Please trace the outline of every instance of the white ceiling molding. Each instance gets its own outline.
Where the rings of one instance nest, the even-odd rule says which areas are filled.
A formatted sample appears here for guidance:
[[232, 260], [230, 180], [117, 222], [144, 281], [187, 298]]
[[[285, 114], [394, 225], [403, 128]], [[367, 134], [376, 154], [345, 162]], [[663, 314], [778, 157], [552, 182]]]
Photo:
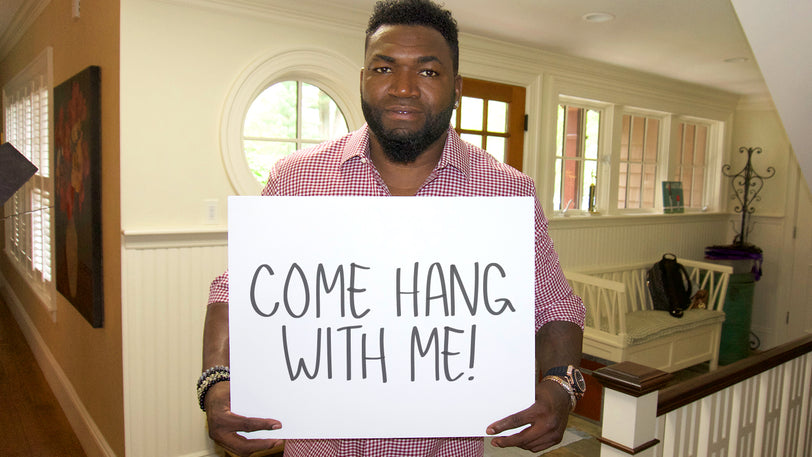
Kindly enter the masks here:
[[5, 29], [0, 38], [0, 60], [5, 59], [11, 50], [16, 44], [27, 30], [50, 2], [50, 0], [18, 0], [19, 8], [9, 10], [15, 13], [10, 19], [7, 24], [0, 24], [0, 30]]
[[281, 19], [296, 24], [317, 25], [339, 31], [358, 30], [361, 34], [365, 28], [369, 12], [340, 5], [317, 3], [301, 0], [294, 1], [244, 0], [161, 0], [167, 3], [203, 8], [231, 14], [236, 14], [254, 18], [261, 17], [277, 20]]

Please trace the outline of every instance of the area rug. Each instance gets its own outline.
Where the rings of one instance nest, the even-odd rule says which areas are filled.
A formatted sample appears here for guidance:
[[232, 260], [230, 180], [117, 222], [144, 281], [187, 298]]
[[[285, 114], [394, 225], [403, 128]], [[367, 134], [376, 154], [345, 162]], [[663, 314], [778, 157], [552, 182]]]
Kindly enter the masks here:
[[547, 449], [539, 453], [536, 453], [513, 447], [511, 448], [496, 448], [490, 445], [491, 438], [485, 438], [485, 448], [484, 457], [526, 457], [542, 455], [551, 451], [568, 445], [580, 440], [591, 437], [588, 433], [572, 428], [567, 428], [561, 442], [557, 445]]

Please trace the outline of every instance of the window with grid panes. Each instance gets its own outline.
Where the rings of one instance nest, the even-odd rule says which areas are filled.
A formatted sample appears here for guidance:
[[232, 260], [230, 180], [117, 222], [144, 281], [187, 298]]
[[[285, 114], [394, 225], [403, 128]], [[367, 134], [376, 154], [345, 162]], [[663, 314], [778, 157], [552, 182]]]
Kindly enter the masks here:
[[620, 143], [618, 189], [618, 209], [655, 209], [658, 181], [658, 166], [660, 143], [661, 119], [637, 114], [624, 114], [622, 120], [622, 134]]
[[344, 116], [334, 100], [317, 86], [301, 81], [288, 80], [273, 84], [263, 91], [251, 104], [245, 117], [243, 128], [243, 146], [246, 161], [255, 178], [263, 185], [267, 182], [269, 172], [276, 161], [303, 147], [318, 144], [324, 141], [348, 133], [348, 127]]
[[523, 154], [525, 91], [524, 87], [510, 85], [467, 78], [463, 78], [461, 100], [451, 119], [452, 125], [464, 140], [484, 149], [500, 161], [520, 170], [522, 169]]
[[52, 52], [50, 47], [3, 87], [3, 101], [5, 140], [11, 144], [38, 168], [36, 174], [4, 204], [5, 217], [6, 254], [12, 262], [30, 281], [47, 306], [53, 306], [52, 259], [52, 232], [53, 180], [51, 170], [50, 121], [52, 74]]
[[598, 172], [600, 119], [600, 110], [590, 108], [560, 104], [558, 107], [556, 141], [554, 204], [555, 210], [593, 210], [595, 203], [595, 194]]
[[709, 125], [698, 123], [680, 122], [678, 129], [679, 141], [679, 157], [677, 169], [677, 181], [682, 181], [684, 204], [686, 208], [702, 209], [705, 205], [704, 199], [709, 143]]

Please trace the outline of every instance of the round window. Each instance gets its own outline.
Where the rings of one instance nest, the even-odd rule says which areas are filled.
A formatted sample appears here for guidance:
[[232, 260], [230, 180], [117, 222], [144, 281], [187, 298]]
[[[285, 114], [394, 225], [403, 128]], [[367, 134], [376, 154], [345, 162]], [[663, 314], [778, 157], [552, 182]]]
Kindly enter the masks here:
[[317, 86], [302, 81], [288, 80], [272, 84], [257, 96], [251, 104], [246, 114], [242, 134], [242, 143], [246, 161], [252, 174], [263, 185], [267, 182], [269, 172], [275, 162], [297, 150], [348, 133], [348, 124], [343, 114], [334, 100]]

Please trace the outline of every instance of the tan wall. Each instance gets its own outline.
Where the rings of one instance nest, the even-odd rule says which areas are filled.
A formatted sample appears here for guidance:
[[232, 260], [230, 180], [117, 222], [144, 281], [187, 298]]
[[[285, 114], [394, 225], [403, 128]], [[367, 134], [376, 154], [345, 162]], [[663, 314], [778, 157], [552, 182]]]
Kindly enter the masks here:
[[[791, 152], [789, 142], [778, 114], [774, 109], [743, 109], [737, 110], [733, 127], [733, 142], [728, 163], [731, 165], [731, 172], [738, 172], [746, 165], [747, 153], [739, 153], [739, 147], [760, 147], [763, 151], [759, 154], [753, 154], [752, 163], [755, 171], [762, 176], [768, 176], [768, 167], [775, 169], [775, 176], [765, 182], [763, 190], [759, 195], [762, 199], [752, 204], [758, 216], [786, 216], [788, 208], [784, 208], [787, 200], [789, 176], [792, 167], [796, 165], [796, 159]], [[732, 211], [736, 202], [731, 200], [728, 210]], [[729, 185], [729, 179], [725, 178], [724, 185]]]
[[81, 3], [81, 18], [71, 19], [71, 0], [52, 0], [0, 64], [0, 84], [4, 84], [49, 46], [53, 47], [53, 79], [56, 86], [90, 65], [101, 66], [102, 158], [102, 234], [104, 273], [104, 328], [94, 330], [65, 298], [58, 295], [55, 323], [4, 255], [0, 255], [0, 272], [8, 281], [59, 367], [65, 374], [87, 412], [102, 434], [104, 439], [116, 455], [124, 455], [124, 431], [121, 312], [119, 126], [119, 2], [115, 0], [87, 0]]

